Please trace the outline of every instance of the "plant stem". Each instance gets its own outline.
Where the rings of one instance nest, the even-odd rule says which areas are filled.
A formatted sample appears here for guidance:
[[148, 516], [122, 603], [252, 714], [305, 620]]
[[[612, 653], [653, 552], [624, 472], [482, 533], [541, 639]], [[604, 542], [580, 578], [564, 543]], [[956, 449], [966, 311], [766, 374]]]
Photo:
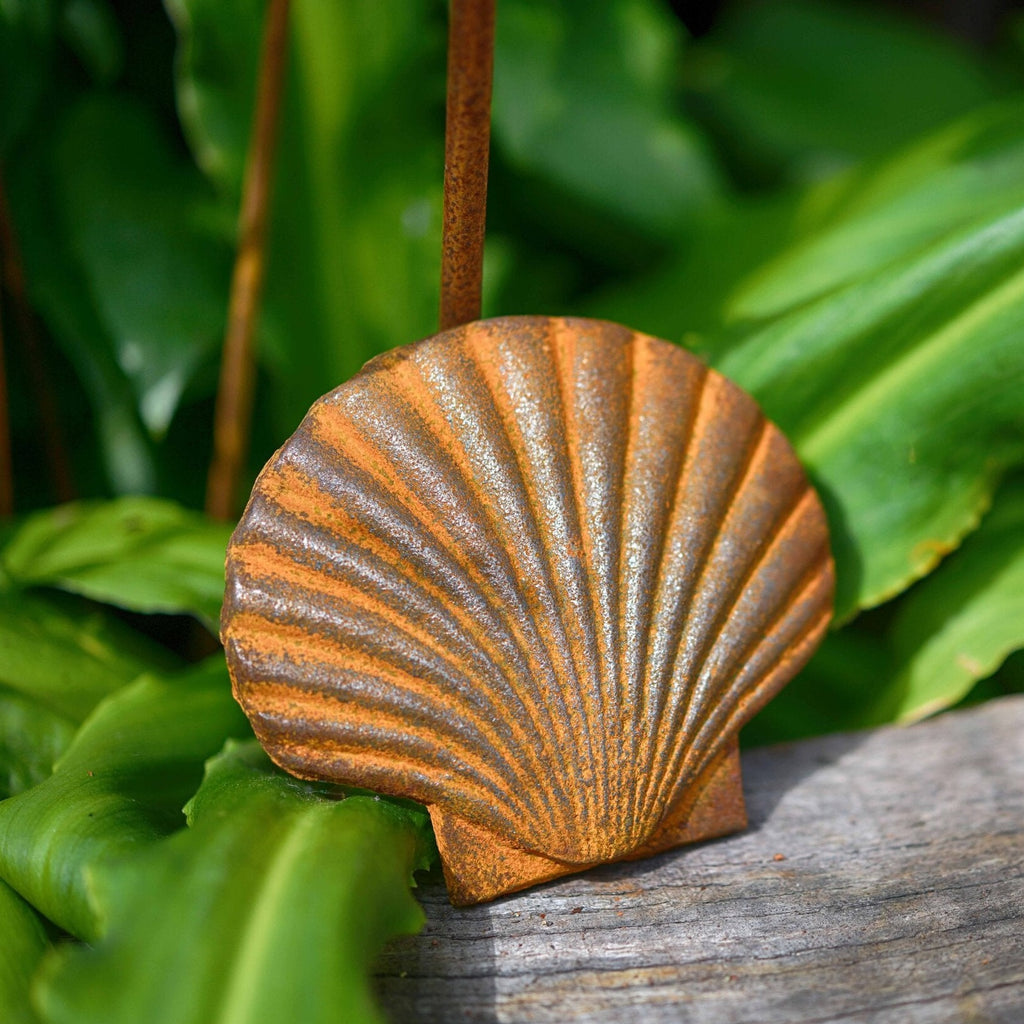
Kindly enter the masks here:
[[[55, 498], [60, 502], [67, 502], [76, 496], [58, 411], [58, 406], [46, 367], [36, 323], [28, 300], [22, 258], [8, 204], [3, 176], [0, 170], [0, 252], [2, 256], [2, 281], [10, 299], [18, 336], [24, 350], [30, 385], [39, 415], [41, 437]], [[8, 408], [5, 395], [5, 413]], [[9, 492], [13, 495], [13, 484]]]
[[239, 223], [239, 240], [231, 290], [214, 425], [214, 452], [208, 478], [206, 511], [215, 518], [228, 521], [236, 513], [236, 493], [248, 447], [252, 413], [255, 370], [252, 351], [264, 276], [268, 213], [287, 50], [289, 0], [268, 0], [266, 14], [252, 135], [248, 154]]
[[451, 0], [448, 51], [444, 211], [440, 311], [440, 326], [443, 331], [480, 317], [489, 149], [494, 30], [494, 0]]

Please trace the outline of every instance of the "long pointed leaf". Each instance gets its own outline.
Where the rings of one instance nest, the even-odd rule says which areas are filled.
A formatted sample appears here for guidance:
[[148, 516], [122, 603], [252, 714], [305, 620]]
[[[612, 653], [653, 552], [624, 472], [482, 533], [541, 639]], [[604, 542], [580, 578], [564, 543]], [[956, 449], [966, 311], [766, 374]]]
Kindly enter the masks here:
[[1024, 210], [1015, 210], [937, 242], [915, 258], [851, 284], [754, 331], [718, 359], [719, 367], [758, 397], [769, 416], [787, 432], [820, 485], [829, 511], [838, 571], [837, 614], [841, 618], [885, 600], [934, 567], [978, 523], [1004, 470], [1024, 459], [1024, 347], [1020, 344], [1024, 323]]
[[426, 813], [362, 795], [340, 800], [331, 790], [302, 783], [274, 769], [255, 743], [231, 747], [210, 764], [206, 779], [191, 806], [191, 827], [132, 860], [95, 871], [95, 890], [110, 925], [96, 948], [65, 950], [48, 963], [40, 993], [48, 1022], [83, 1024], [269, 1024], [287, 1020], [318, 1024], [379, 1022], [366, 975], [373, 960], [387, 937], [420, 929], [424, 915], [408, 891], [413, 870], [426, 866], [431, 852]]
[[730, 298], [724, 315], [731, 320], [755, 320], [775, 315], [907, 257], [955, 231], [1024, 205], [1024, 104], [1017, 98], [970, 114], [879, 164], [832, 180], [805, 195], [797, 220], [798, 238], [748, 277]]
[[45, 915], [75, 936], [94, 939], [101, 930], [85, 881], [88, 869], [110, 858], [136, 850], [182, 826], [181, 807], [200, 782], [203, 762], [223, 744], [225, 737], [248, 735], [248, 724], [233, 700], [223, 659], [218, 656], [178, 677], [144, 677], [103, 702], [86, 722], [50, 778], [17, 797], [0, 802], [0, 875]]
[[1000, 492], [994, 506], [978, 530], [941, 567], [907, 596], [894, 626], [893, 639], [901, 667], [882, 703], [887, 705], [885, 717], [912, 721], [955, 704], [969, 692], [975, 682], [995, 672], [1009, 653], [1024, 647], [1024, 482], [1017, 480]]

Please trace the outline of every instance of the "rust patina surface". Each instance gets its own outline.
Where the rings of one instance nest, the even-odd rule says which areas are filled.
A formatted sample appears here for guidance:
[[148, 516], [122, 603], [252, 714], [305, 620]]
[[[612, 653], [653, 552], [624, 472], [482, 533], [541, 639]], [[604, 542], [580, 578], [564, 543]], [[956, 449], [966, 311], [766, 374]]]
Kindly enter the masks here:
[[360, 374], [319, 401], [262, 473], [229, 548], [222, 634], [236, 694], [273, 760], [300, 777], [328, 779], [420, 801], [429, 806], [453, 903], [473, 903], [606, 861], [627, 859], [737, 830], [745, 824], [736, 742], [739, 728], [802, 667], [825, 631], [831, 612], [833, 571], [823, 510], [789, 444], [744, 392], [680, 348], [607, 322], [512, 316], [467, 325], [374, 359]]
[[439, 318], [442, 331], [476, 320], [480, 317], [488, 176], [495, 9], [495, 0], [450, 0], [447, 71], [445, 163], [440, 301]]

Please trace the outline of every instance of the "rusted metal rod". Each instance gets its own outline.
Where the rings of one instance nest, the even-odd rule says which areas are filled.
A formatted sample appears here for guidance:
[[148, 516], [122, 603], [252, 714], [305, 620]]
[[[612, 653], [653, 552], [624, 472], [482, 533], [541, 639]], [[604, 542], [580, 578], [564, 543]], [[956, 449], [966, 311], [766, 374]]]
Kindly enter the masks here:
[[239, 241], [232, 282], [214, 425], [214, 452], [208, 478], [206, 510], [213, 517], [227, 521], [236, 515], [236, 493], [248, 447], [251, 423], [255, 372], [252, 352], [264, 277], [267, 225], [282, 92], [287, 53], [289, 0], [268, 0], [252, 134], [248, 155], [239, 224]]
[[439, 328], [446, 330], [474, 320], [480, 317], [489, 149], [494, 30], [494, 0], [451, 0], [448, 50], [443, 239]]

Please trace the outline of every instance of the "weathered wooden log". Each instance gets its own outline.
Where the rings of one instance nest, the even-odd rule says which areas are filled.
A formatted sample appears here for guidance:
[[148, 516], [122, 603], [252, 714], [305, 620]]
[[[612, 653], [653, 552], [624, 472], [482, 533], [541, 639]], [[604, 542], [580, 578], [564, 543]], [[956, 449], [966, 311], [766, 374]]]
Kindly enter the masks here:
[[421, 935], [392, 944], [380, 963], [378, 985], [383, 1003], [395, 1022], [666, 1022], [919, 1024], [1024, 1021], [1024, 697], [1012, 697], [913, 726], [834, 736], [744, 753], [744, 779], [751, 825], [746, 833], [639, 861], [611, 865], [472, 909], [452, 909], [438, 882], [419, 888], [429, 921]]

